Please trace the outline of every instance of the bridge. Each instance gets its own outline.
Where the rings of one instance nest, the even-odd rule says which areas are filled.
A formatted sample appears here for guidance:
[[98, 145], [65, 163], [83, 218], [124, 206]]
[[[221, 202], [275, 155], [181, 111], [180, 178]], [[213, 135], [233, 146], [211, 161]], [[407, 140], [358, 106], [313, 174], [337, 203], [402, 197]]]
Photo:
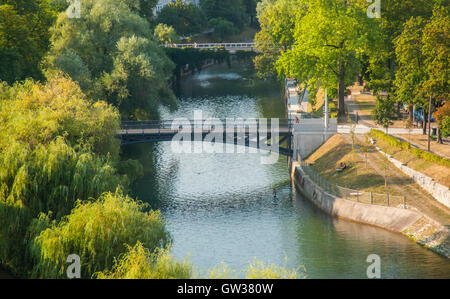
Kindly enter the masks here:
[[211, 49], [218, 48], [225, 48], [226, 50], [233, 51], [239, 50], [244, 51], [252, 51], [255, 49], [255, 45], [254, 41], [249, 43], [196, 43], [174, 44], [166, 44], [162, 46], [164, 47], [185, 48]]
[[[292, 121], [287, 119], [256, 119], [236, 120], [232, 119], [220, 120], [171, 120], [127, 121], [121, 122], [121, 128], [117, 133], [117, 137], [121, 139], [122, 145], [136, 144], [165, 141], [175, 141], [180, 140], [175, 137], [182, 137], [183, 140], [212, 142], [217, 143], [225, 143], [261, 149], [281, 154], [287, 156], [292, 156], [291, 142], [292, 132]], [[286, 147], [280, 147], [284, 142], [288, 142]]]

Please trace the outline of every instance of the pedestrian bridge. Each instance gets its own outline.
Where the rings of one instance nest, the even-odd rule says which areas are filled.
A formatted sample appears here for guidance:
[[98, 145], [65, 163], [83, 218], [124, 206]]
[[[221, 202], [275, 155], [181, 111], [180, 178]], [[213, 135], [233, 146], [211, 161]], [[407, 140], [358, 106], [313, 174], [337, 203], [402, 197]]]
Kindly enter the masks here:
[[255, 47], [255, 43], [253, 42], [249, 42], [251, 43], [195, 43], [173, 44], [167, 44], [163, 45], [164, 47], [183, 48], [191, 48], [206, 49], [225, 48], [226, 50], [233, 51], [239, 50], [244, 51], [254, 51]]
[[[217, 119], [203, 120], [162, 120], [158, 121], [154, 120], [144, 121], [122, 121], [121, 128], [116, 135], [121, 139], [122, 145], [167, 141], [199, 141], [219, 143], [225, 143], [256, 148], [278, 153], [287, 156], [292, 156], [291, 144], [292, 130], [292, 124], [290, 120], [286, 119], [249, 119], [241, 120], [231, 119], [221, 120]], [[285, 142], [285, 147], [280, 146]]]

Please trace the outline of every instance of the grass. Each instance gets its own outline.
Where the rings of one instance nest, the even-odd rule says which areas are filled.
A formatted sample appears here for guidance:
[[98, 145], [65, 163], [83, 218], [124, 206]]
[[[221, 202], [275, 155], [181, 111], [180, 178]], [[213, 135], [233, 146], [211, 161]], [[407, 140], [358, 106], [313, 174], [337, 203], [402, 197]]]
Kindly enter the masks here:
[[420, 149], [414, 148], [408, 142], [400, 141], [394, 137], [377, 130], [372, 130], [370, 134], [377, 142], [377, 146], [383, 151], [391, 155], [396, 159], [407, 164], [407, 166], [424, 174], [432, 178], [437, 182], [448, 187], [450, 186], [450, 161], [447, 159]]
[[[308, 162], [315, 162], [312, 167], [323, 176], [326, 177], [329, 182], [340, 186], [358, 190], [383, 194], [387, 192], [393, 195], [400, 195], [397, 190], [393, 190], [388, 186], [386, 190], [385, 185], [384, 177], [380, 175], [369, 165], [366, 168], [366, 161], [357, 154], [352, 151], [352, 145], [348, 143], [342, 135], [337, 134], [332, 137], [307, 159]], [[336, 171], [342, 161], [348, 168], [341, 172]]]

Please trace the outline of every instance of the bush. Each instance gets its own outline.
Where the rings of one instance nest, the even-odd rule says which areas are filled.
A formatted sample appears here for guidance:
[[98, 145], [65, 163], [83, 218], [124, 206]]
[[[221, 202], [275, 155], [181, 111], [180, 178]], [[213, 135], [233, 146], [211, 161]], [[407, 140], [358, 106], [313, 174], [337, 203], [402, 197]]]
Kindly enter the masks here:
[[187, 279], [192, 278], [192, 265], [191, 265], [185, 261], [181, 263], [177, 262], [169, 252], [169, 249], [157, 249], [152, 254], [148, 249], [144, 248], [141, 242], [138, 242], [134, 247], [128, 246], [128, 251], [116, 260], [113, 269], [110, 271], [98, 272], [94, 274], [94, 277], [101, 279]]
[[170, 242], [170, 236], [165, 227], [165, 221], [159, 211], [142, 212], [146, 205], [135, 201], [126, 196], [122, 195], [120, 191], [114, 193], [105, 193], [95, 202], [79, 202], [72, 212], [60, 222], [41, 232], [32, 245], [31, 252], [37, 261], [36, 265], [33, 270], [33, 277], [58, 278], [66, 278], [65, 265], [67, 257], [72, 254], [80, 255], [82, 261], [81, 270], [83, 278], [89, 278], [96, 272], [110, 270], [113, 266], [115, 258], [126, 252], [130, 245], [140, 242], [151, 251], [161, 248], [165, 248]]
[[416, 158], [435, 163], [448, 167], [450, 167], [450, 160], [429, 152], [416, 148], [412, 147], [410, 143], [401, 141], [394, 137], [378, 130], [372, 129], [370, 133], [372, 138], [381, 140], [385, 142], [389, 145], [395, 148], [410, 152], [416, 156]]

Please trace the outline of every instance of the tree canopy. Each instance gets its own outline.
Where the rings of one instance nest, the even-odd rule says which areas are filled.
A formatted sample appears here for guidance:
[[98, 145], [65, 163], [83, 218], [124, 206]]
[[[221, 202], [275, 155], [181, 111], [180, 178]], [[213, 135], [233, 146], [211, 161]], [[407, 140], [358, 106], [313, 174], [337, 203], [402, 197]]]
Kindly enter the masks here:
[[140, 5], [140, 1], [130, 0], [125, 2], [117, 0], [84, 0], [81, 9], [81, 18], [77, 19], [70, 18], [64, 13], [60, 14], [55, 25], [51, 30], [52, 34], [51, 41], [52, 47], [46, 58], [47, 75], [60, 71], [67, 73], [79, 84], [89, 97], [96, 99], [105, 99], [119, 108], [122, 115], [128, 118], [135, 119], [140, 117], [151, 118], [157, 117], [157, 103], [169, 104], [172, 108], [175, 104], [175, 98], [167, 84], [172, 72], [173, 65], [155, 40], [149, 24], [140, 14], [146, 13]]

